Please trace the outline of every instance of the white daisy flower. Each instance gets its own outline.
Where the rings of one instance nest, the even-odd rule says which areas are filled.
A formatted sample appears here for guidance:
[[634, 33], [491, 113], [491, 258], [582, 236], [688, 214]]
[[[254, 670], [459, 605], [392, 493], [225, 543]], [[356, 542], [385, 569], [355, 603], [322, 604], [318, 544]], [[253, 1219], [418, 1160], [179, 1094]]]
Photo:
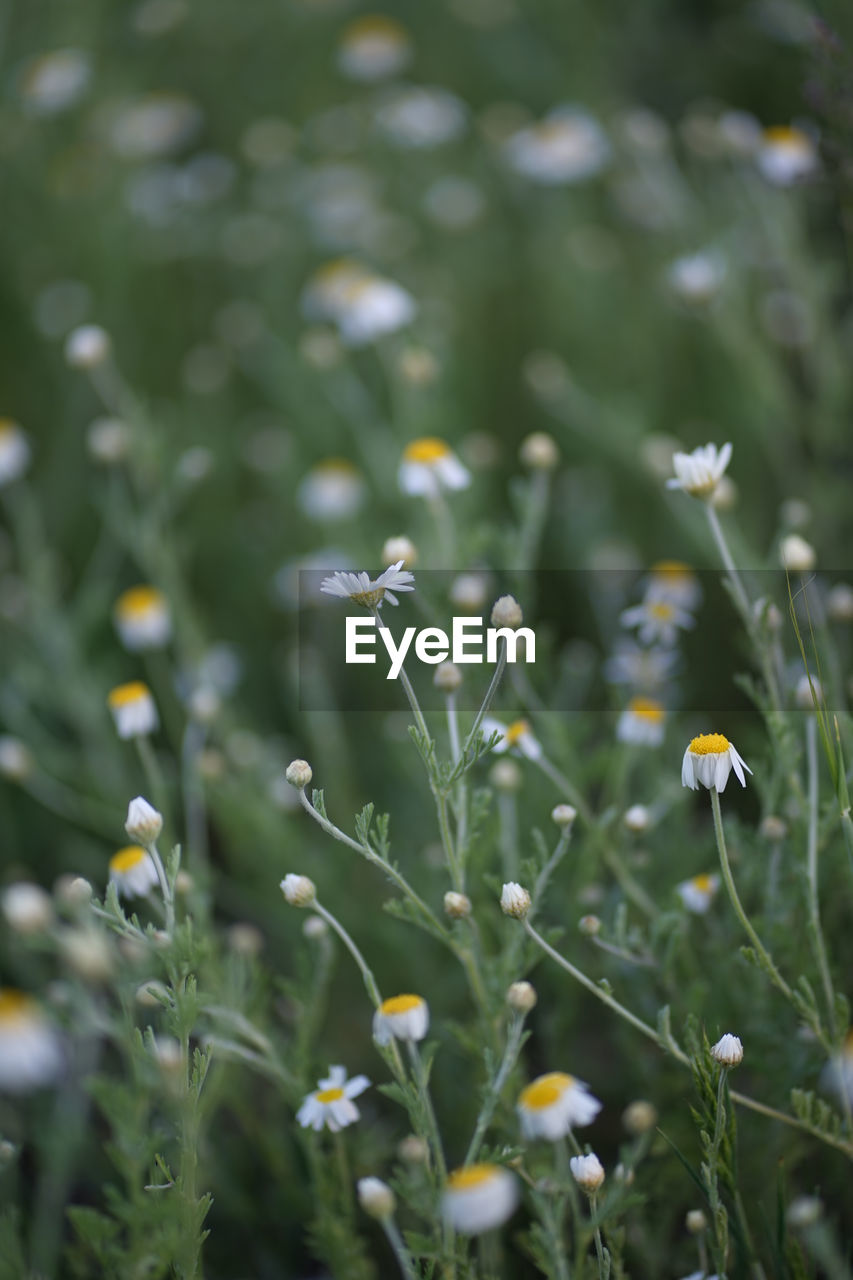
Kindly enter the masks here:
[[442, 490], [459, 490], [467, 488], [471, 481], [470, 473], [447, 443], [439, 437], [421, 437], [410, 442], [404, 450], [398, 473], [399, 485], [403, 492], [411, 495], [434, 497]]
[[33, 114], [43, 116], [57, 114], [73, 106], [85, 92], [91, 80], [92, 65], [89, 53], [77, 48], [69, 47], [42, 54], [28, 62], [24, 69], [20, 82], [20, 92], [28, 111]]
[[398, 331], [411, 323], [417, 313], [417, 304], [411, 294], [398, 283], [378, 276], [371, 275], [353, 285], [337, 315], [337, 322], [342, 342], [351, 347], [364, 346], [381, 337]]
[[695, 914], [705, 914], [709, 909], [720, 887], [720, 878], [716, 874], [702, 874], [695, 876], [676, 885], [676, 891], [679, 896], [684, 907], [689, 911]]
[[519, 1095], [516, 1108], [521, 1124], [522, 1133], [525, 1139], [543, 1138], [549, 1141], [556, 1141], [573, 1129], [591, 1124], [603, 1106], [590, 1092], [584, 1083], [565, 1073], [551, 1072], [538, 1077], [523, 1089]]
[[360, 1114], [352, 1099], [364, 1092], [371, 1083], [365, 1075], [359, 1075], [348, 1080], [345, 1066], [336, 1065], [329, 1068], [329, 1077], [319, 1080], [319, 1089], [305, 1097], [296, 1116], [298, 1123], [303, 1127], [311, 1127], [316, 1133], [327, 1127], [332, 1133], [337, 1132], [358, 1120]]
[[411, 55], [411, 44], [406, 30], [400, 23], [383, 15], [366, 15], [350, 23], [344, 30], [338, 52], [337, 63], [340, 70], [351, 79], [361, 82], [375, 82], [396, 74], [409, 63]]
[[702, 306], [710, 302], [720, 289], [726, 274], [726, 261], [719, 253], [706, 251], [680, 257], [671, 262], [666, 271], [666, 281], [673, 294], [684, 303]]
[[701, 734], [691, 740], [684, 754], [682, 768], [682, 785], [695, 790], [701, 785], [723, 793], [732, 768], [742, 787], [746, 785], [744, 770], [752, 775], [751, 770], [733, 746], [721, 733]]
[[429, 1026], [429, 1009], [426, 1001], [420, 996], [413, 994], [402, 994], [384, 1000], [374, 1014], [373, 1025], [373, 1037], [381, 1045], [387, 1045], [394, 1038], [406, 1041], [420, 1041], [426, 1036]]
[[320, 589], [326, 594], [349, 600], [368, 609], [379, 608], [385, 600], [395, 606], [399, 603], [393, 591], [414, 591], [414, 574], [403, 568], [404, 560], [399, 561], [382, 572], [375, 580], [371, 580], [366, 572], [354, 573], [339, 571], [322, 581]]
[[845, 1095], [853, 1106], [853, 1029], [847, 1033], [841, 1049], [825, 1066], [821, 1074], [821, 1085], [841, 1100]]
[[383, 96], [374, 116], [376, 130], [394, 145], [406, 149], [426, 150], [440, 146], [461, 136], [467, 128], [468, 113], [465, 103], [445, 88], [430, 86], [406, 86], [386, 92]]
[[109, 708], [112, 713], [118, 734], [121, 739], [128, 739], [149, 734], [155, 732], [160, 724], [155, 703], [147, 685], [140, 681], [134, 681], [116, 687], [110, 692], [107, 699]]
[[24, 742], [10, 735], [0, 735], [0, 776], [9, 780], [19, 782], [24, 781], [33, 771], [35, 763], [32, 754]]
[[485, 742], [495, 733], [501, 733], [501, 738], [492, 749], [495, 753], [500, 754], [507, 752], [533, 760], [539, 759], [542, 755], [542, 748], [532, 731], [528, 721], [520, 719], [507, 725], [492, 717], [486, 716], [482, 722], [481, 729]]
[[629, 608], [620, 614], [620, 624], [627, 629], [636, 627], [639, 640], [642, 644], [649, 645], [659, 643], [665, 648], [672, 648], [677, 644], [679, 637], [679, 630], [685, 630], [694, 626], [694, 618], [670, 600], [647, 596], [641, 604]]
[[31, 997], [14, 989], [0, 987], [0, 1090], [11, 1092], [23, 1092], [50, 1084], [57, 1079], [63, 1069], [63, 1058], [59, 1036], [53, 1025]]
[[442, 1197], [442, 1215], [454, 1230], [464, 1235], [476, 1235], [500, 1226], [509, 1219], [517, 1207], [520, 1197], [517, 1179], [507, 1168], [493, 1164], [481, 1163], [469, 1165], [451, 1172], [447, 1179]]
[[201, 128], [203, 117], [201, 109], [189, 98], [181, 94], [168, 91], [155, 91], [138, 97], [122, 106], [111, 123], [109, 139], [113, 151], [122, 158], [132, 160], [159, 157], [177, 151], [193, 138]]
[[10, 928], [20, 934], [35, 934], [47, 930], [53, 922], [53, 908], [50, 896], [41, 886], [29, 881], [17, 881], [6, 886], [0, 894], [0, 910]]
[[649, 691], [660, 688], [677, 670], [681, 662], [681, 657], [675, 649], [664, 649], [656, 647], [642, 648], [632, 640], [619, 640], [615, 646], [612, 655], [605, 661], [603, 670], [605, 678], [609, 683], [630, 685], [636, 688]]
[[0, 488], [14, 481], [25, 473], [30, 463], [31, 452], [27, 437], [18, 424], [8, 419], [0, 418]]
[[303, 512], [316, 521], [336, 521], [349, 519], [362, 509], [367, 493], [365, 481], [358, 469], [348, 460], [340, 458], [330, 458], [317, 463], [304, 477], [297, 490], [297, 499]]
[[146, 849], [139, 845], [131, 845], [121, 849], [109, 859], [109, 881], [115, 883], [119, 897], [144, 897], [158, 884], [158, 875], [154, 862]]
[[164, 648], [170, 641], [172, 634], [171, 612], [166, 598], [161, 591], [151, 585], [139, 585], [124, 592], [118, 599], [114, 607], [114, 621], [122, 643], [131, 652]]
[[790, 186], [808, 177], [815, 172], [819, 164], [817, 149], [811, 137], [804, 131], [795, 127], [775, 126], [764, 131], [762, 142], [757, 153], [758, 168], [764, 178], [774, 186]]
[[646, 583], [645, 600], [653, 602], [666, 602], [688, 612], [694, 609], [700, 604], [702, 597], [702, 590], [696, 573], [684, 562], [673, 560], [661, 560], [652, 565]]
[[650, 698], [637, 696], [631, 699], [627, 707], [621, 714], [618, 721], [616, 731], [617, 740], [627, 744], [654, 747], [660, 747], [664, 740], [666, 716], [666, 711], [662, 703]]
[[505, 156], [510, 167], [523, 176], [544, 185], [559, 185], [579, 182], [596, 174], [609, 163], [611, 152], [610, 144], [600, 124], [586, 111], [572, 105], [562, 105], [552, 110], [540, 122], [516, 131], [504, 144]]
[[696, 448], [690, 453], [676, 452], [673, 457], [673, 465], [676, 475], [667, 481], [667, 487], [680, 489], [694, 497], [708, 499], [712, 498], [719, 482], [729, 463], [732, 453], [732, 444], [727, 442], [718, 450], [717, 446], [711, 443]]

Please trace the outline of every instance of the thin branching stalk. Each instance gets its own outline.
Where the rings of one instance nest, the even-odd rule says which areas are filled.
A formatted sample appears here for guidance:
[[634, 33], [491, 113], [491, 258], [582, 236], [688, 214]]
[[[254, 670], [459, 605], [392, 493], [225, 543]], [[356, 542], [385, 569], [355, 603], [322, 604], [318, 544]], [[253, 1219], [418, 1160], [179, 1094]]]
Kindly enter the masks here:
[[464, 1161], [465, 1166], [475, 1162], [490, 1122], [501, 1096], [504, 1087], [516, 1063], [522, 1042], [524, 1023], [524, 1015], [517, 1013], [512, 1014], [503, 1058], [484, 1099]]
[[332, 913], [327, 910], [316, 898], [310, 908], [328, 923], [341, 940], [355, 961], [362, 975], [363, 981], [374, 1007], [378, 1008], [382, 1000], [375, 978], [363, 955], [348, 932]]
[[488, 712], [499, 687], [505, 670], [507, 657], [507, 642], [505, 637], [501, 637], [500, 647], [497, 662], [484, 698], [476, 714], [471, 728], [465, 740], [462, 752], [463, 756], [467, 756], [477, 738], [483, 720]]

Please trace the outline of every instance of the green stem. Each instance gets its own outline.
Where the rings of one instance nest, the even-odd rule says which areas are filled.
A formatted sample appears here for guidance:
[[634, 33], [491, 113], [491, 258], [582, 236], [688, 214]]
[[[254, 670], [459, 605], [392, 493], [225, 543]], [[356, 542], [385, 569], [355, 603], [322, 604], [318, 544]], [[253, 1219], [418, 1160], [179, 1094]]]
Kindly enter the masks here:
[[483, 700], [477, 712], [471, 728], [466, 738], [462, 751], [463, 757], [467, 755], [477, 738], [482, 722], [490, 707], [499, 686], [505, 670], [507, 655], [507, 644], [506, 639], [502, 637], [498, 659], [490, 682]]
[[577, 810], [586, 822], [592, 822], [592, 814], [583, 797], [574, 785], [543, 753], [534, 761], [540, 769], [555, 785]]
[[504, 1053], [500, 1066], [494, 1077], [482, 1106], [464, 1161], [465, 1166], [473, 1163], [476, 1159], [485, 1134], [504, 1087], [518, 1057], [523, 1033], [524, 1016], [514, 1012], [511, 1021]]
[[398, 1263], [401, 1273], [405, 1280], [419, 1280], [411, 1257], [405, 1245], [400, 1231], [392, 1217], [386, 1217], [381, 1220], [381, 1226]]
[[426, 1119], [430, 1143], [433, 1150], [436, 1171], [439, 1181], [443, 1184], [446, 1180], [447, 1170], [442, 1141], [429, 1090], [427, 1076], [417, 1044], [411, 1040], [407, 1040], [406, 1044], [412, 1066], [414, 1078], [422, 1103]]
[[820, 974], [828, 1011], [828, 1024], [833, 1040], [837, 1041], [838, 1035], [835, 1012], [835, 999], [821, 923], [819, 905], [818, 845], [819, 799], [817, 743], [817, 723], [814, 714], [808, 714], [806, 722], [806, 750], [808, 777], [808, 814], [807, 869], [811, 931], [816, 960]]
[[341, 940], [355, 961], [362, 975], [369, 996], [376, 1009], [383, 1002], [376, 982], [371, 970], [353, 939], [347, 931], [339, 922], [316, 898], [312, 905], [312, 910], [327, 922]]

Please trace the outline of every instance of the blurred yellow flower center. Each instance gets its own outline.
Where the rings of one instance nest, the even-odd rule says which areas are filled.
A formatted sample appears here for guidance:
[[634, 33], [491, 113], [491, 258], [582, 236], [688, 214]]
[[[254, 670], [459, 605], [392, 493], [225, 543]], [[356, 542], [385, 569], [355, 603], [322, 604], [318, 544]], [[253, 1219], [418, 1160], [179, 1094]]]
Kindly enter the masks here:
[[109, 867], [111, 871], [121, 873], [127, 872], [144, 860], [148, 856], [146, 851], [142, 846], [132, 845], [119, 850], [110, 860]]
[[108, 702], [111, 708], [117, 708], [150, 697], [148, 688], [142, 681], [135, 681], [118, 686], [112, 690], [108, 696]]
[[637, 697], [629, 702], [628, 709], [631, 714], [641, 719], [660, 724], [665, 718], [665, 709], [662, 704], [652, 699]]
[[702, 734], [691, 740], [689, 747], [690, 753], [698, 755], [721, 754], [728, 751], [730, 747], [729, 741], [721, 734]]
[[11, 419], [3, 418], [0, 421], [0, 440], [6, 437], [10, 439], [16, 435], [18, 429], [16, 424]]
[[699, 874], [692, 879], [691, 883], [694, 888], [703, 893], [707, 893], [711, 891], [713, 887], [713, 882], [712, 877], [708, 874]]
[[404, 461], [430, 464], [448, 457], [450, 453], [449, 446], [442, 439], [435, 437], [425, 437], [412, 441], [405, 449], [403, 455]]
[[404, 28], [394, 21], [381, 15], [367, 15], [349, 24], [344, 34], [343, 39], [344, 43], [356, 42], [365, 39], [372, 39], [379, 37], [390, 42], [402, 44], [406, 41], [406, 33]]
[[409, 1012], [421, 1006], [423, 1002], [421, 997], [411, 994], [401, 994], [384, 1000], [380, 1006], [380, 1013], [388, 1015], [394, 1015]]
[[573, 1083], [573, 1077], [564, 1073], [554, 1072], [539, 1077], [521, 1091], [518, 1104], [527, 1109], [533, 1110], [544, 1109], [556, 1103], [565, 1092]]
[[125, 591], [119, 598], [116, 607], [118, 613], [126, 618], [146, 613], [153, 609], [159, 609], [165, 606], [165, 601], [161, 591], [151, 586], [141, 585]]
[[0, 990], [0, 1022], [13, 1022], [25, 1018], [32, 1013], [35, 1007], [31, 998], [21, 992], [10, 989]]
[[765, 130], [764, 135], [765, 145], [784, 147], [804, 151], [811, 150], [811, 143], [809, 137], [803, 131], [791, 126], [774, 126]]
[[524, 719], [513, 722], [507, 729], [505, 735], [506, 742], [510, 745], [516, 745], [522, 737], [530, 733], [530, 727], [528, 722]]
[[315, 1100], [320, 1103], [325, 1104], [329, 1104], [338, 1101], [344, 1097], [344, 1090], [339, 1087], [318, 1091], [315, 1095]]
[[653, 565], [651, 571], [654, 576], [669, 580], [677, 579], [682, 580], [690, 580], [695, 576], [689, 566], [683, 562], [672, 560], [662, 560]]
[[661, 621], [668, 621], [673, 618], [675, 611], [674, 607], [671, 603], [664, 601], [658, 601], [648, 605], [647, 610], [650, 616], [655, 619]]
[[358, 474], [357, 469], [353, 463], [346, 459], [334, 457], [319, 462], [313, 469], [313, 473], [321, 476], [334, 475], [339, 475], [354, 476]]
[[449, 1175], [446, 1183], [448, 1190], [463, 1191], [485, 1184], [493, 1178], [497, 1170], [497, 1166], [482, 1163], [455, 1170]]

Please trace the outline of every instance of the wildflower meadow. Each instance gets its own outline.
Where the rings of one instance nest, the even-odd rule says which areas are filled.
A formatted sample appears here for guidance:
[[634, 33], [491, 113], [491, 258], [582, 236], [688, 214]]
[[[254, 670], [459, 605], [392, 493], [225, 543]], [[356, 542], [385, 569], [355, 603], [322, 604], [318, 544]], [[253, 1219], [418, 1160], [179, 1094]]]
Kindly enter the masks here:
[[851, 1280], [853, 1276], [853, 668], [853, 10], [836, 0], [575, 0], [388, 0], [380, 9], [342, 0], [11, 0], [0, 18], [0, 154], [3, 170], [0, 402], [0, 1280]]

